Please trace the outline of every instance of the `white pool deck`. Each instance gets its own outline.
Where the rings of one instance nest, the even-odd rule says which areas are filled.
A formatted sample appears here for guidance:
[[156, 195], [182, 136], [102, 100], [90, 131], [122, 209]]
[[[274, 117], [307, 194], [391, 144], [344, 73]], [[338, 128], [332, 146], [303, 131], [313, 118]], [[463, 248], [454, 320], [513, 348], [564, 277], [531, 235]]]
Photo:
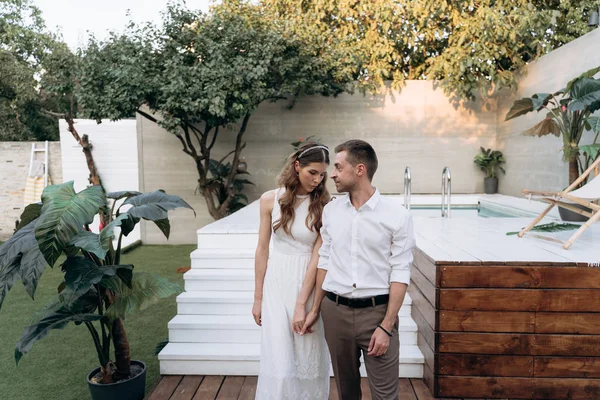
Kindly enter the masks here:
[[[467, 263], [472, 264], [493, 262], [500, 264], [510, 263], [521, 264], [551, 263], [564, 264], [591, 264], [600, 262], [600, 224], [596, 224], [587, 230], [572, 246], [569, 250], [564, 250], [560, 244], [528, 235], [520, 239], [516, 235], [508, 236], [507, 232], [518, 231], [529, 223], [546, 207], [545, 203], [527, 199], [501, 195], [465, 194], [454, 194], [452, 198], [452, 207], [475, 207], [479, 203], [484, 207], [496, 210], [501, 210], [519, 216], [515, 218], [461, 218], [460, 213], [450, 218], [419, 216], [419, 208], [440, 206], [440, 195], [412, 195], [411, 204], [414, 210], [414, 223], [418, 246], [433, 262]], [[234, 214], [200, 229], [198, 234], [258, 234], [258, 200]], [[551, 232], [542, 235], [565, 241], [576, 231]], [[540, 223], [559, 222], [558, 212], [555, 207]], [[402, 204], [404, 195], [386, 195]]]

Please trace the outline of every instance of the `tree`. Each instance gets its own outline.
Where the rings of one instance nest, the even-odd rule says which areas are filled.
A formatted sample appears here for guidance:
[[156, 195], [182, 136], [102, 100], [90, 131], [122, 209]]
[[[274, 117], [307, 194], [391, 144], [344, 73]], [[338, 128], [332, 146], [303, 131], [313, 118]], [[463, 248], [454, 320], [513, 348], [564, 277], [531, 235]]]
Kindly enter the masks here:
[[446, 93], [454, 95], [461, 99], [472, 99], [479, 93], [485, 95], [500, 88], [513, 87], [517, 84], [515, 72], [537, 57], [588, 32], [587, 22], [590, 11], [597, 10], [599, 2], [595, 0], [566, 0], [544, 1], [516, 0], [414, 0], [410, 1], [390, 0], [372, 2], [352, 0], [261, 0], [264, 5], [275, 10], [280, 17], [305, 26], [309, 31], [327, 32], [346, 48], [345, 54], [351, 54], [354, 60], [354, 76], [364, 90], [382, 87], [384, 80], [393, 80], [393, 87], [400, 87], [406, 79], [426, 79], [441, 80]]
[[[84, 53], [77, 98], [86, 114], [99, 122], [103, 119], [117, 120], [137, 113], [163, 127], [179, 141], [183, 152], [192, 158], [198, 173], [198, 188], [206, 200], [208, 211], [213, 218], [219, 219], [241, 207], [248, 200], [242, 191], [249, 181], [243, 176], [246, 172], [237, 168], [245, 144], [243, 139], [252, 114], [262, 102], [288, 99], [292, 102], [299, 96], [317, 94], [334, 96], [349, 89], [352, 76], [339, 67], [343, 62], [335, 54], [337, 47], [327, 47], [327, 40], [317, 35], [299, 34], [294, 26], [273, 17], [265, 8], [242, 1], [229, 0], [213, 8], [210, 14], [191, 11], [178, 4], [168, 6], [161, 27], [131, 24], [123, 35], [114, 34], [106, 41], [91, 40]], [[228, 127], [235, 130], [235, 147], [222, 159], [211, 158], [212, 152], [220, 134]]]
[[58, 140], [58, 126], [42, 112], [42, 107], [47, 107], [52, 103], [53, 99], [41, 96], [38, 90], [39, 79], [44, 70], [43, 61], [60, 43], [60, 38], [45, 31], [45, 25], [39, 9], [33, 5], [30, 0], [0, 0], [0, 69], [0, 140]]

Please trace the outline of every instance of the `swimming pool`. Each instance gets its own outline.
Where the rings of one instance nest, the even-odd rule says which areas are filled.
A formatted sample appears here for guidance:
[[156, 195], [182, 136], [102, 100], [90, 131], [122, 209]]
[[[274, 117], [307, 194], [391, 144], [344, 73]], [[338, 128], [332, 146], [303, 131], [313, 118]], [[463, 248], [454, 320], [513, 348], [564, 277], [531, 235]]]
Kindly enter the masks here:
[[[482, 206], [478, 204], [479, 205], [459, 206], [452, 206], [450, 214], [451, 218], [514, 218], [522, 216], [517, 213], [511, 213], [510, 210], [504, 210]], [[411, 215], [416, 217], [441, 218], [441, 210], [440, 206], [411, 206]]]

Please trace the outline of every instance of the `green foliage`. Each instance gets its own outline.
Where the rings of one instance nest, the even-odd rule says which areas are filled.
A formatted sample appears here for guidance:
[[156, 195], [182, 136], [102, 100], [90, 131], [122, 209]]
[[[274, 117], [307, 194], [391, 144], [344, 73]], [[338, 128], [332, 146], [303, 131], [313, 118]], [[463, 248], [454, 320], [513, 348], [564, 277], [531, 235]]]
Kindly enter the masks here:
[[[299, 34], [287, 21], [276, 18], [268, 9], [242, 1], [230, 0], [214, 7], [209, 15], [190, 10], [178, 3], [167, 6], [161, 26], [131, 24], [124, 34], [114, 34], [106, 41], [91, 40], [83, 55], [77, 98], [87, 116], [96, 120], [128, 118], [137, 112], [166, 129], [180, 142], [184, 153], [191, 157], [198, 172], [199, 192], [205, 197], [210, 214], [217, 220], [239, 208], [247, 180], [238, 178], [237, 167], [244, 145], [243, 137], [251, 116], [262, 102], [286, 99], [292, 104], [297, 96], [319, 94], [329, 96], [351, 89], [352, 76], [339, 70], [340, 61], [335, 50], [328, 47], [327, 37], [311, 34]], [[235, 148], [216, 164], [212, 152], [219, 135], [234, 135]]]
[[39, 79], [49, 68], [43, 64], [46, 58], [54, 57], [53, 53], [61, 47], [60, 38], [46, 31], [45, 24], [40, 11], [31, 0], [0, 0], [0, 70], [0, 140], [58, 140], [58, 127], [55, 121], [44, 114], [43, 109], [53, 107], [56, 100], [54, 96], [40, 91]]
[[[162, 299], [180, 291], [179, 287], [153, 274], [133, 273], [133, 265], [120, 264], [122, 236], [130, 232], [141, 218], [154, 221], [168, 221], [167, 211], [182, 207], [192, 209], [187, 203], [177, 196], [173, 196], [160, 191], [150, 193], [124, 192], [110, 194], [121, 200], [114, 200], [110, 214], [112, 221], [97, 234], [89, 231], [88, 225], [99, 212], [108, 210], [108, 201], [101, 186], [92, 186], [78, 193], [74, 192], [73, 181], [48, 187], [42, 193], [42, 207], [27, 207], [20, 220], [30, 222], [16, 231], [14, 235], [0, 247], [0, 308], [9, 291], [19, 278], [32, 298], [42, 273], [48, 265], [53, 266], [60, 256], [67, 256], [61, 267], [65, 277], [58, 289], [59, 294], [31, 319], [31, 324], [26, 328], [16, 346], [15, 357], [17, 362], [30, 350], [34, 343], [43, 338], [53, 329], [62, 329], [70, 322], [85, 325], [92, 336], [100, 364], [105, 370], [109, 371], [111, 340], [115, 346], [116, 365], [123, 365], [123, 358], [129, 351], [127, 341], [121, 322], [126, 313], [142, 310]], [[122, 227], [115, 249], [113, 242], [116, 227]], [[122, 211], [123, 205], [128, 210]], [[115, 376], [119, 374], [119, 366]]]
[[353, 61], [339, 66], [344, 73], [352, 73], [362, 89], [377, 89], [387, 80], [393, 80], [393, 86], [400, 87], [406, 79], [430, 79], [441, 80], [446, 93], [456, 95], [462, 99], [471, 99], [477, 95], [516, 85], [516, 72], [533, 59], [590, 31], [587, 23], [590, 12], [598, 9], [598, 0], [561, 0], [557, 1], [499, 0], [466, 1], [462, 0], [362, 1], [320, 0], [262, 0], [262, 4], [272, 9], [284, 19], [290, 21], [306, 34], [325, 34], [330, 46], [338, 48], [342, 60], [347, 59]]
[[497, 174], [496, 170], [498, 169], [505, 174], [505, 170], [501, 165], [506, 162], [501, 151], [496, 150], [488, 149], [481, 147], [480, 148], [481, 153], [476, 155], [474, 159], [474, 163], [478, 165], [481, 170], [485, 173], [486, 178], [495, 178]]
[[[504, 119], [509, 120], [534, 111], [538, 112], [545, 110], [547, 117], [531, 128], [522, 133], [526, 135], [539, 137], [551, 134], [561, 138], [563, 143], [563, 160], [569, 163], [569, 182], [573, 183], [579, 176], [598, 156], [598, 144], [596, 143], [600, 133], [600, 118], [591, 115], [600, 109], [600, 80], [592, 77], [600, 71], [600, 67], [590, 70], [571, 80], [565, 88], [551, 93], [538, 93], [529, 98], [524, 98], [516, 100]], [[596, 134], [592, 144], [584, 147], [579, 146], [582, 136], [587, 129]], [[583, 152], [583, 158], [579, 157]]]

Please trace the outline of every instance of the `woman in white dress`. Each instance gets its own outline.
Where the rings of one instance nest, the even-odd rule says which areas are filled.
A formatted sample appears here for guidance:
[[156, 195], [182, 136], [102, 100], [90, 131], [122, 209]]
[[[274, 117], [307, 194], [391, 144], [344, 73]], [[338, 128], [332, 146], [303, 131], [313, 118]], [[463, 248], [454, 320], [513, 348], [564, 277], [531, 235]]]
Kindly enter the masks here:
[[[322, 212], [330, 197], [326, 187], [327, 168], [329, 164], [329, 152], [327, 147], [310, 142], [290, 156], [278, 179], [279, 188], [265, 193], [260, 198], [260, 219], [259, 238], [255, 259], [255, 297], [252, 313], [256, 322], [261, 328], [261, 357], [256, 396], [256, 400], [327, 400], [329, 391], [329, 373], [330, 361], [321, 319], [306, 334], [300, 335], [306, 316], [306, 309], [311, 307], [315, 283], [319, 249], [321, 245], [320, 230]], [[272, 238], [271, 254], [268, 248]]]

